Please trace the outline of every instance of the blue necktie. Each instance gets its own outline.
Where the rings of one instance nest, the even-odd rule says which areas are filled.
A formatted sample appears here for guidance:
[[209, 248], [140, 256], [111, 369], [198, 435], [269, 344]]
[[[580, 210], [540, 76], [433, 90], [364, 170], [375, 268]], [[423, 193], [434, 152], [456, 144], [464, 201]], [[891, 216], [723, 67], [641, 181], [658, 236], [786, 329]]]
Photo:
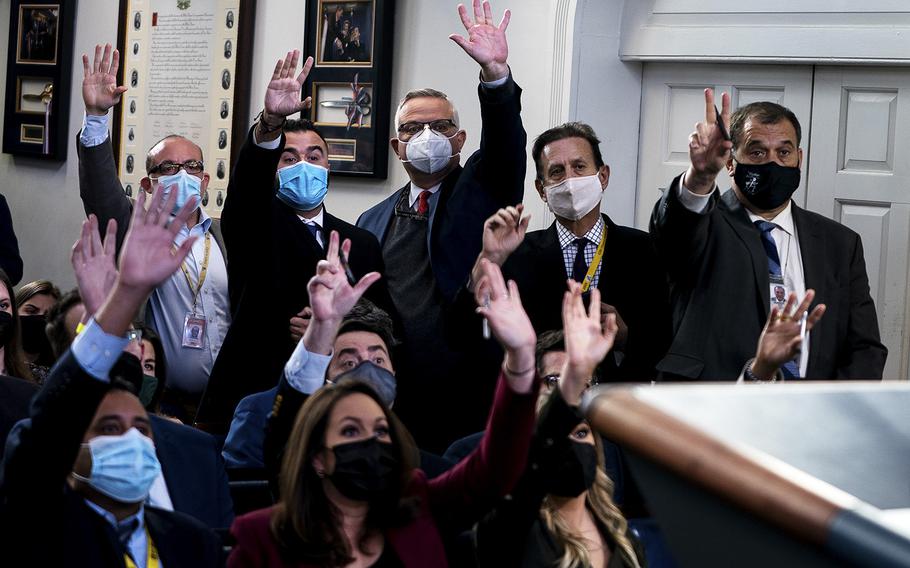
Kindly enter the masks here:
[[321, 228], [318, 224], [314, 223], [305, 223], [305, 225], [316, 241], [319, 245], [319, 232]]
[[[780, 260], [775, 241], [771, 233], [773, 229], [777, 228], [776, 224], [764, 220], [753, 222], [761, 233], [761, 239], [768, 261], [768, 268], [770, 276], [778, 276], [783, 282], [783, 276], [780, 263]], [[782, 366], [782, 371], [785, 378], [790, 379], [799, 377], [798, 359], [789, 361]]]
[[139, 526], [139, 518], [134, 518], [127, 522], [119, 523], [116, 527], [116, 531], [119, 539], [124, 548], [125, 553], [135, 562], [136, 561], [129, 547], [129, 543], [133, 534]]
[[585, 277], [588, 269], [584, 254], [586, 243], [588, 242], [586, 238], [582, 237], [574, 240], [577, 250], [573, 265], [572, 276], [573, 280], [579, 283], [583, 283]]

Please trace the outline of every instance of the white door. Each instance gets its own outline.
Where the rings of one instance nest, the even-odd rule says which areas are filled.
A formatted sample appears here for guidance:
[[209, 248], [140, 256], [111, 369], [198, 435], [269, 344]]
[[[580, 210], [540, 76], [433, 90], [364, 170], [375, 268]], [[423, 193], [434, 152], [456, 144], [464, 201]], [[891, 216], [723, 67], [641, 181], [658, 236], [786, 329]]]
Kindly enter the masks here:
[[882, 341], [890, 349], [884, 377], [908, 379], [908, 349], [906, 335], [908, 327], [908, 245], [910, 241], [910, 92], [910, 69], [893, 68], [817, 67], [813, 100], [812, 149], [809, 172], [808, 208], [842, 223], [861, 234], [871, 292], [877, 309]]
[[[800, 120], [803, 132], [802, 145], [805, 155], [809, 154], [809, 140], [813, 70], [811, 66], [792, 66], [725, 64], [692, 64], [648, 63], [643, 67], [640, 142], [636, 212], [636, 226], [646, 231], [654, 204], [673, 179], [688, 168], [688, 138], [697, 122], [705, 119], [704, 88], [714, 88], [717, 94], [724, 90], [731, 94], [733, 109], [760, 100], [770, 100], [789, 107]], [[805, 204], [806, 167], [804, 159], [802, 184], [793, 198], [801, 205]], [[722, 172], [718, 179], [722, 191], [730, 187], [726, 175]], [[716, 101], [720, 108], [720, 96]]]

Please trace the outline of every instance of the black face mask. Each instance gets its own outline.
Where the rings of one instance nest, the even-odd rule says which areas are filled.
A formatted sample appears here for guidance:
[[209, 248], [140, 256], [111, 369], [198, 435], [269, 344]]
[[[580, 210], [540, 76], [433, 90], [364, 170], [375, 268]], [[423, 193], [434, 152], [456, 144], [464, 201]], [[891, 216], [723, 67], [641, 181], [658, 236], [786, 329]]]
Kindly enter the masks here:
[[335, 459], [335, 468], [329, 478], [341, 494], [350, 499], [360, 501], [372, 501], [383, 496], [394, 487], [400, 467], [398, 458], [392, 444], [381, 442], [374, 437], [365, 440], [337, 445], [332, 448]]
[[20, 316], [23, 350], [30, 355], [48, 355], [52, 352], [49, 341], [45, 331], [47, 322], [46, 316], [40, 315], [30, 315], [26, 316]]
[[769, 211], [781, 206], [790, 198], [799, 185], [801, 173], [799, 167], [784, 167], [772, 161], [767, 163], [758, 165], [735, 162], [734, 179], [739, 189], [750, 203], [760, 210]]
[[548, 493], [560, 497], [577, 497], [592, 486], [596, 478], [597, 464], [596, 446], [585, 443], [572, 441], [562, 457], [560, 465], [548, 481]]
[[0, 346], [6, 346], [12, 338], [14, 331], [13, 315], [4, 311], [0, 311]]

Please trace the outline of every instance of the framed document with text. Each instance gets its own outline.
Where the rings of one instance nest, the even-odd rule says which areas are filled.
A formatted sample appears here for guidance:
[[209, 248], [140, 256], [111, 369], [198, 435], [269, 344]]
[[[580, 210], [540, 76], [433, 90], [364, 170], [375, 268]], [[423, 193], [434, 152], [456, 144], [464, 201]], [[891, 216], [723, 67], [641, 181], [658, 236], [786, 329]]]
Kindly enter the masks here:
[[307, 0], [307, 25], [304, 54], [314, 57], [314, 64], [303, 91], [313, 98], [309, 118], [327, 139], [332, 174], [385, 179], [387, 175], [390, 108], [394, 106], [391, 100], [391, 65], [394, 18], [394, 0]]
[[219, 217], [227, 189], [232, 161], [246, 137], [249, 94], [253, 24], [256, 0], [120, 0], [118, 44], [121, 55], [119, 82], [128, 88], [114, 114], [114, 145], [120, 178], [128, 195], [134, 195], [139, 189], [139, 181], [146, 175], [145, 160], [148, 150], [167, 135], [178, 134], [191, 140], [202, 148], [205, 167], [211, 178], [201, 204], [210, 216]]

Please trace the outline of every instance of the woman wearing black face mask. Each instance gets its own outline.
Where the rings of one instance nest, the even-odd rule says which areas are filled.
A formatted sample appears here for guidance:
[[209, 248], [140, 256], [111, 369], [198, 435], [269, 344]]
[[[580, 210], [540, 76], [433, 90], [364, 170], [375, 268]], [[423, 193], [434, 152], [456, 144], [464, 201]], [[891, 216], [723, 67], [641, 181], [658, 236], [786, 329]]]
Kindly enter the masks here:
[[21, 286], [16, 294], [16, 302], [22, 336], [22, 348], [25, 354], [25, 358], [35, 379], [39, 384], [44, 382], [50, 368], [55, 362], [49, 340], [45, 330], [47, 322], [47, 314], [50, 309], [62, 296], [59, 290], [52, 282], [45, 280], [37, 280]]
[[11, 282], [4, 271], [0, 269], [0, 374], [33, 381], [33, 377], [26, 362], [21, 346], [21, 336], [19, 318]]
[[[510, 499], [504, 501], [477, 526], [477, 555], [481, 567], [638, 568], [643, 565], [643, 553], [628, 532], [627, 522], [612, 500], [613, 484], [606, 473], [601, 438], [583, 421], [577, 407], [582, 393], [597, 364], [610, 349], [616, 331], [614, 319], [609, 323], [598, 341], [598, 330], [584, 330], [586, 323], [599, 321], [599, 317], [582, 320], [584, 311], [578, 286], [574, 285], [572, 294], [567, 293], [563, 310], [567, 359], [560, 375], [559, 386], [543, 401], [526, 470]], [[591, 297], [591, 307], [600, 306], [599, 298]]]
[[[506, 353], [486, 432], [479, 448], [452, 469], [431, 480], [413, 464], [416, 454], [411, 436], [371, 387], [354, 379], [324, 386], [309, 397], [298, 413], [284, 455], [280, 478], [281, 499], [276, 506], [237, 517], [230, 531], [237, 541], [228, 561], [228, 567], [334, 566], [417, 567], [446, 566], [445, 539], [469, 528], [501, 496], [510, 491], [521, 474], [533, 428], [536, 379], [534, 351], [536, 337], [513, 281], [506, 285], [497, 265], [486, 262], [475, 290], [480, 309]], [[314, 316], [307, 333], [322, 322], [347, 313], [367, 287], [380, 276], [374, 272], [363, 276], [352, 288], [338, 259], [338, 234], [332, 231], [326, 259], [317, 265], [317, 273], [308, 286]], [[427, 404], [446, 404], [442, 398]], [[350, 253], [348, 240], [341, 250]]]

